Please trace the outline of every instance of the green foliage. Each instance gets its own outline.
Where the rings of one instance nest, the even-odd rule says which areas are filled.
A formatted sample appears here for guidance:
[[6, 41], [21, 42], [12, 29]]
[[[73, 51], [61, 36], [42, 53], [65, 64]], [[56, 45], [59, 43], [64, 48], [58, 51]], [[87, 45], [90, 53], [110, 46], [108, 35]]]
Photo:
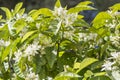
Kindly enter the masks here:
[[[74, 7], [71, 8], [67, 10], [67, 7], [63, 8], [60, 2], [60, 0], [57, 0], [54, 7], [54, 11], [47, 8], [43, 8], [36, 10], [31, 10], [28, 14], [23, 12], [25, 12], [25, 8], [22, 8], [23, 3], [21, 2], [16, 5], [14, 9], [15, 10], [9, 10], [8, 8], [2, 7], [1, 8], [6, 14], [6, 18], [4, 19], [1, 14], [0, 17], [0, 71], [0, 79], [3, 80], [44, 80], [42, 79], [49, 80], [113, 80], [111, 79], [116, 80], [116, 79], [113, 74], [114, 73], [109, 73], [103, 69], [102, 69], [104, 60], [114, 51], [119, 52], [120, 48], [119, 46], [120, 36], [119, 29], [120, 31], [120, 16], [118, 13], [119, 8], [119, 4], [113, 5], [115, 6], [110, 7], [111, 10], [98, 13], [98, 14], [94, 19], [91, 24], [91, 25], [85, 21], [83, 20], [84, 16], [78, 13], [84, 10], [94, 10], [96, 9], [88, 5], [93, 4], [93, 3], [89, 1], [85, 1], [80, 3]], [[104, 70], [105, 71], [101, 71], [101, 69]], [[108, 74], [107, 76], [105, 75]]]

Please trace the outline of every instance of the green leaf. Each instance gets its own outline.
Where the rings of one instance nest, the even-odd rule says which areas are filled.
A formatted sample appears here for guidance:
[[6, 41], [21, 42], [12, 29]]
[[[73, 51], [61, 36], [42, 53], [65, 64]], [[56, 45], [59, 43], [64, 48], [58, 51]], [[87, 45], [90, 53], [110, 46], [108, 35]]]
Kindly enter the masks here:
[[20, 9], [18, 13], [19, 15], [23, 15], [25, 11], [25, 8], [21, 8], [23, 9]]
[[59, 32], [59, 29], [60, 31], [62, 21], [60, 21], [57, 25], [57, 30], [56, 28], [55, 35]]
[[1, 28], [0, 29], [0, 38], [7, 40], [9, 36], [9, 30], [7, 25], [6, 24]]
[[106, 12], [101, 12], [94, 18], [93, 22], [93, 26], [97, 29], [101, 27], [105, 24], [106, 20], [112, 19], [112, 16]]
[[61, 3], [60, 0], [57, 0], [55, 4], [55, 7], [59, 7], [57, 8], [61, 7]]
[[56, 60], [57, 53], [58, 52], [54, 50], [54, 47], [48, 47], [45, 49], [46, 55], [46, 57], [49, 67], [52, 68]]
[[82, 27], [89, 27], [89, 24], [82, 19], [80, 19], [76, 20], [73, 24], [73, 26]]
[[14, 12], [15, 15], [19, 10], [20, 10], [23, 4], [23, 2], [18, 3], [15, 7]]
[[37, 10], [33, 10], [30, 12], [29, 13], [30, 16], [34, 19], [35, 19], [41, 14], [43, 14], [45, 16], [52, 16], [52, 11], [50, 9], [46, 8], [44, 8]]
[[16, 28], [17, 35], [27, 24], [24, 19], [19, 19], [21, 20], [17, 20], [13, 26]]
[[23, 42], [33, 34], [38, 31], [30, 31], [26, 33], [23, 37], [21, 41], [21, 44]]
[[85, 58], [80, 64], [78, 71], [77, 69], [77, 74], [79, 72], [86, 67], [93, 63], [97, 61], [97, 59], [91, 58]]
[[2, 15], [0, 15], [0, 19], [2, 19]]
[[70, 72], [62, 72], [60, 73], [56, 76], [54, 80], [68, 80], [72, 78], [79, 78], [80, 76], [78, 74]]
[[78, 7], [82, 5], [86, 5], [86, 6], [90, 4], [93, 4], [93, 2], [89, 1], [83, 1], [85, 2], [81, 2], [76, 6]]
[[88, 6], [88, 4], [92, 4], [92, 2], [90, 1], [83, 1], [85, 2], [81, 2], [76, 6], [74, 7], [69, 9], [68, 12], [69, 13], [79, 13], [80, 11], [87, 10], [94, 10], [96, 9], [90, 6]]
[[2, 61], [4, 61], [7, 56], [12, 52], [12, 53], [16, 50], [16, 46], [20, 41], [22, 39], [19, 38], [17, 39], [12, 43], [8, 46], [6, 47], [2, 55]]
[[105, 76], [100, 76], [98, 77], [93, 77], [88, 80], [111, 80], [109, 77]]
[[79, 5], [79, 6], [71, 8], [68, 10], [68, 14], [73, 13], [78, 13], [85, 10], [92, 10], [96, 9], [90, 6], [83, 5]]
[[2, 61], [1, 59], [2, 63], [5, 59], [10, 53], [11, 46], [9, 45], [10, 46], [6, 47], [2, 55]]
[[120, 3], [118, 3], [109, 8], [113, 10], [113, 12], [115, 12], [119, 10], [120, 10]]
[[10, 19], [12, 17], [11, 13], [9, 9], [5, 7], [0, 7], [6, 14], [7, 19]]
[[89, 70], [88, 69], [84, 75], [85, 80], [86, 79], [92, 76], [93, 74], [93, 72]]
[[41, 8], [43, 9], [39, 9], [38, 12], [40, 14], [42, 14], [46, 16], [52, 16], [52, 11], [50, 9], [46, 8]]
[[38, 10], [33, 10], [35, 9], [31, 10], [28, 14], [28, 15], [32, 15], [33, 13], [37, 11]]
[[95, 78], [97, 76], [102, 76], [106, 75], [106, 72], [97, 72], [99, 73], [94, 73]]
[[[18, 65], [18, 63], [15, 63], [13, 67], [15, 73], [18, 77], [23, 78], [25, 77], [21, 71], [21, 70]], [[21, 80], [21, 79], [20, 78], [20, 80]], [[23, 79], [22, 78], [22, 80], [23, 80]]]

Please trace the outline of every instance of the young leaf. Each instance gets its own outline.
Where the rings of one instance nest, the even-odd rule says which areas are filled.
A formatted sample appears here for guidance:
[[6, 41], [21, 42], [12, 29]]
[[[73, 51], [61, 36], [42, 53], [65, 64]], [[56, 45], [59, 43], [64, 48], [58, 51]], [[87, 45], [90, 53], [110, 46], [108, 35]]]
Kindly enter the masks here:
[[78, 13], [84, 10], [92, 10], [96, 9], [90, 6], [82, 5], [78, 5], [80, 6], [74, 7], [69, 9], [68, 11], [69, 15], [71, 13]]
[[7, 19], [10, 19], [12, 15], [11, 14], [10, 10], [8, 8], [4, 7], [0, 7], [6, 14]]
[[92, 4], [92, 2], [90, 1], [83, 1], [85, 2], [81, 2], [76, 6], [78, 7], [82, 5], [86, 5], [86, 6], [90, 4]]
[[55, 7], [59, 7], [57, 8], [61, 7], [61, 3], [60, 0], [57, 0], [55, 4]]
[[21, 1], [20, 3], [19, 3], [15, 6], [14, 13], [15, 14], [20, 10], [23, 4]]
[[52, 16], [52, 11], [50, 9], [46, 8], [41, 8], [43, 9], [39, 9], [38, 12], [40, 14], [42, 14], [46, 16]]
[[23, 20], [25, 19], [19, 19], [21, 20], [17, 20], [13, 26], [17, 29], [16, 30], [17, 34], [27, 25], [25, 21]]
[[97, 59], [91, 58], [85, 58], [80, 64], [78, 71], [77, 69], [77, 74], [79, 72], [86, 67], [91, 64], [97, 61]]
[[109, 8], [111, 9], [115, 12], [119, 10], [120, 10], [120, 3], [118, 3]]
[[93, 27], [97, 29], [103, 26], [106, 22], [106, 20], [108, 20], [112, 19], [112, 16], [106, 12], [101, 12], [94, 18], [93, 23]]
[[19, 10], [18, 14], [21, 15], [23, 15], [25, 11], [25, 8], [21, 8], [23, 9]]
[[7, 56], [8, 56], [10, 52], [11, 46], [9, 45], [4, 51], [2, 55], [2, 63], [4, 61]]
[[23, 42], [29, 37], [36, 32], [38, 31], [30, 31], [26, 33], [23, 37], [21, 41], [21, 44]]

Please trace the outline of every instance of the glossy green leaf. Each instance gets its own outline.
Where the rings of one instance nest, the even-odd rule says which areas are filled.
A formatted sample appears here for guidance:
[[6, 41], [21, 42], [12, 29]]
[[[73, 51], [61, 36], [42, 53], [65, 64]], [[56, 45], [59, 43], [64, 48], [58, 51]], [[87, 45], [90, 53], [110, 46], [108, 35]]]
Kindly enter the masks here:
[[27, 24], [24, 19], [19, 19], [21, 20], [17, 20], [13, 26], [16, 28], [17, 35]]
[[23, 4], [21, 1], [20, 3], [19, 3], [15, 6], [14, 13], [15, 14], [20, 10]]
[[72, 78], [77, 78], [82, 77], [77, 74], [70, 72], [62, 72], [60, 73], [56, 76], [54, 80], [68, 80]]
[[97, 76], [102, 76], [106, 75], [106, 72], [101, 72], [97, 73], [94, 73], [95, 78]]
[[32, 10], [29, 14], [33, 17], [31, 18], [35, 19], [41, 14], [45, 15], [46, 16], [51, 16], [52, 14], [51, 10], [47, 8], [43, 8], [38, 10]]
[[119, 10], [120, 10], [120, 3], [118, 3], [109, 8], [111, 9], [115, 12]]
[[57, 0], [55, 4], [55, 7], [59, 7], [57, 8], [61, 7], [61, 3], [60, 0]]
[[108, 20], [112, 19], [112, 16], [106, 12], [101, 12], [94, 18], [93, 22], [93, 26], [97, 29], [103, 26], [106, 22], [106, 20]]
[[21, 44], [23, 42], [33, 34], [38, 31], [30, 31], [26, 33], [23, 37], [21, 41]]
[[80, 6], [74, 7], [69, 9], [68, 11], [69, 15], [71, 13], [78, 13], [85, 10], [92, 10], [96, 9], [90, 6], [82, 5], [78, 5]]
[[0, 29], [0, 38], [7, 40], [10, 34], [9, 33], [8, 27], [9, 26], [5, 25], [1, 28]]
[[55, 51], [53, 47], [48, 47], [45, 49], [46, 55], [46, 57], [49, 67], [52, 68], [56, 60], [57, 52], [58, 51]]
[[19, 15], [23, 15], [25, 11], [25, 8], [21, 8], [23, 9], [20, 9], [18, 13]]
[[5, 7], [0, 7], [6, 14], [7, 19], [9, 19], [13, 16], [12, 15], [9, 9]]
[[97, 59], [91, 58], [85, 58], [80, 64], [78, 71], [77, 69], [77, 74], [79, 72], [86, 67], [93, 63], [97, 61]]
[[42, 14], [46, 16], [52, 16], [52, 11], [50, 9], [46, 8], [41, 8], [43, 9], [39, 9], [38, 12], [40, 14]]

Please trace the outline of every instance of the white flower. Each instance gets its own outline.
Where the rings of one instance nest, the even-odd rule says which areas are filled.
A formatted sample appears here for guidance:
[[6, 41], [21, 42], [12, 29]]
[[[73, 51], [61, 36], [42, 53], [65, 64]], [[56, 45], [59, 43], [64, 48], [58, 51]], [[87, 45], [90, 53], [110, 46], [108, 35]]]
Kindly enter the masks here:
[[119, 40], [120, 42], [120, 36], [116, 35], [117, 36], [110, 36], [110, 40], [113, 45], [118, 46], [120, 45]]
[[39, 30], [40, 27], [40, 23], [36, 23], [36, 26]]
[[113, 76], [115, 80], [120, 80], [120, 71], [119, 70], [116, 70], [112, 71], [112, 76]]
[[1, 39], [0, 42], [0, 46], [6, 47], [10, 45], [10, 41], [5, 41]]
[[103, 66], [102, 71], [105, 70], [112, 70], [112, 66], [115, 62], [106, 61], [102, 66], [102, 68]]
[[48, 80], [53, 80], [53, 78], [48, 76], [47, 79]]
[[27, 14], [19, 15], [21, 14], [16, 14], [15, 19], [18, 20], [23, 18], [27, 18], [28, 15]]
[[16, 61], [14, 62], [19, 62], [19, 60], [20, 60], [22, 56], [22, 52], [19, 50], [13, 54], [16, 56], [12, 59]]
[[54, 15], [59, 17], [62, 18], [66, 17], [67, 15], [67, 10], [63, 9], [65, 8], [60, 7], [58, 8], [56, 7], [54, 12], [53, 13]]
[[111, 55], [113, 59], [115, 59], [120, 58], [120, 52], [112, 52]]
[[35, 54], [38, 54], [38, 49], [39, 51], [41, 47], [42, 46], [38, 45], [38, 43], [33, 43], [35, 44], [31, 44], [25, 49], [24, 53], [25, 51], [25, 57], [28, 57], [29, 62], [30, 61], [30, 57], [33, 56], [35, 56]]
[[31, 72], [28, 74], [27, 75], [25, 79], [26, 80], [39, 80], [38, 74], [37, 76], [35, 73]]
[[75, 21], [77, 18], [78, 14], [77, 13], [73, 13], [71, 14], [67, 14], [65, 17], [65, 22], [64, 20], [65, 27], [71, 26]]
[[31, 22], [33, 22], [34, 21], [32, 17], [28, 16], [27, 15], [26, 21]]
[[93, 33], [88, 33], [90, 34], [84, 33], [79, 33], [79, 37], [80, 39], [85, 41], [85, 42], [89, 40], [96, 40], [97, 34]]

